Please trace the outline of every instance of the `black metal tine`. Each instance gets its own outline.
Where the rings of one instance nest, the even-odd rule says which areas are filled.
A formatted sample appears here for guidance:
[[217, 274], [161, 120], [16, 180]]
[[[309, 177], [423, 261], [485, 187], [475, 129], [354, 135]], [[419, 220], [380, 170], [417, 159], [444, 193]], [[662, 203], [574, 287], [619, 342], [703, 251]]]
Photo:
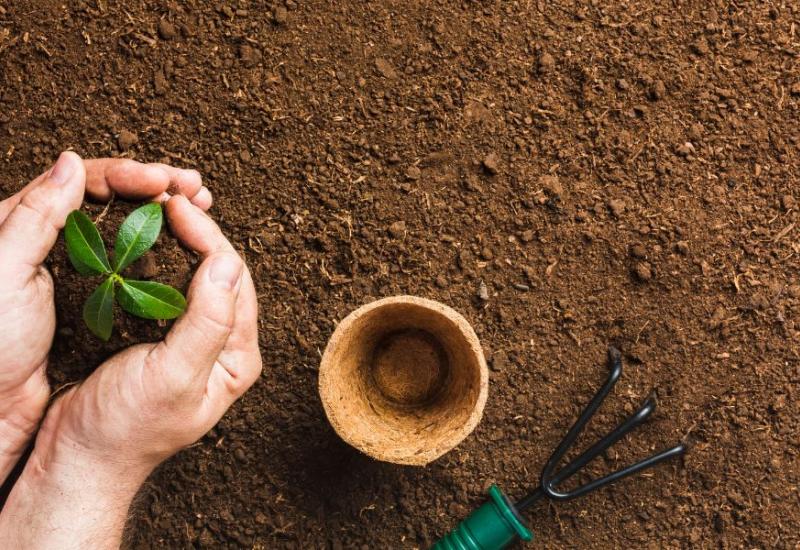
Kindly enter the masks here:
[[572, 446], [588, 422], [600, 406], [605, 398], [619, 379], [622, 373], [621, 353], [615, 347], [609, 347], [608, 354], [608, 360], [611, 366], [611, 371], [605, 383], [598, 391], [551, 456], [541, 473], [541, 484], [543, 489], [553, 477], [553, 473], [557, 465]]
[[556, 500], [567, 500], [579, 497], [628, 476], [656, 465], [673, 457], [683, 454], [687, 449], [681, 444], [644, 459], [634, 464], [587, 483], [569, 492], [558, 492], [555, 487], [573, 475], [620, 439], [644, 422], [655, 409], [657, 403], [649, 396], [638, 409], [621, 424], [557, 472], [553, 473], [557, 465], [574, 444], [580, 434], [622, 374], [621, 353], [615, 348], [610, 346], [608, 354], [611, 371], [605, 383], [595, 395], [551, 456], [541, 474], [540, 485], [536, 490], [515, 504], [515, 508], [522, 512], [544, 496]]
[[556, 466], [574, 443], [580, 433], [602, 403], [605, 398], [619, 379], [622, 373], [621, 352], [612, 346], [608, 351], [608, 360], [611, 370], [604, 384], [596, 393], [579, 418], [573, 425], [570, 430], [553, 453], [542, 471], [540, 486], [524, 498], [515, 504], [517, 510], [522, 511], [528, 508], [545, 495], [542, 488], [545, 484], [543, 480], [550, 480]]
[[[590, 462], [601, 453], [605, 451], [620, 439], [644, 422], [656, 408], [656, 402], [651, 398], [647, 398], [639, 409], [612, 431], [555, 474], [553, 478], [549, 480], [543, 480], [543, 485], [552, 489], [570, 477], [579, 470]], [[545, 491], [552, 497], [554, 492]]]
[[548, 486], [543, 489], [549, 497], [558, 500], [568, 500], [582, 496], [597, 489], [643, 470], [647, 469], [673, 457], [681, 455], [685, 453], [686, 449], [683, 443], [642, 460], [632, 465], [598, 479], [592, 481], [574, 490], [566, 493], [558, 493]]

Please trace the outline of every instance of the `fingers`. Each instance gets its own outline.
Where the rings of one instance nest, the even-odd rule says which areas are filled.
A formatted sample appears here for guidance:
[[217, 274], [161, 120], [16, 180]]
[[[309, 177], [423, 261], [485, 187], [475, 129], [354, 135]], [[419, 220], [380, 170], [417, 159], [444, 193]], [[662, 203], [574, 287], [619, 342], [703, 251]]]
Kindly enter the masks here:
[[64, 152], [46, 176], [26, 191], [19, 201], [8, 214], [0, 229], [0, 272], [5, 279], [26, 283], [34, 275], [54, 244], [70, 212], [80, 207], [84, 194], [86, 175], [83, 162], [77, 154], [70, 152]]
[[261, 355], [258, 344], [258, 307], [255, 289], [250, 274], [245, 266], [236, 307], [236, 316], [234, 326], [227, 343], [218, 360], [218, 368], [213, 369], [209, 380], [207, 393], [217, 416], [221, 416], [233, 402], [244, 394], [260, 376], [262, 369]]
[[[235, 252], [233, 247], [223, 234], [215, 222], [204, 213], [190, 203], [185, 197], [175, 196], [166, 205], [166, 214], [174, 235], [186, 246], [205, 256], [221, 251]], [[242, 278], [242, 283], [236, 307], [236, 324], [230, 338], [228, 349], [239, 351], [258, 351], [257, 333], [258, 304], [254, 285], [249, 271], [245, 266]]]
[[[256, 292], [250, 272], [245, 265], [242, 281], [236, 307], [236, 321], [226, 349], [237, 352], [252, 353], [260, 359], [260, 353], [258, 345], [258, 304]], [[260, 360], [259, 362], [259, 373], [260, 371]]]
[[224, 348], [235, 325], [237, 299], [239, 294], [244, 264], [236, 253], [229, 251], [220, 251], [211, 255], [204, 260], [194, 277], [188, 295], [188, 306], [185, 314], [176, 322], [164, 341], [153, 349], [155, 364], [162, 368], [164, 377], [175, 382], [176, 388], [205, 388], [212, 367]]
[[213, 198], [211, 192], [204, 185], [198, 192], [191, 200], [192, 204], [193, 204], [204, 211], [207, 211], [212, 206], [213, 202]]
[[[208, 385], [208, 394], [215, 411], [221, 415], [228, 406], [254, 383], [261, 371], [261, 359], [258, 343], [258, 306], [256, 292], [249, 271], [244, 266], [241, 278], [240, 287], [235, 307], [235, 319], [226, 343], [218, 358], [219, 367], [212, 370]], [[233, 254], [234, 250], [217, 225], [204, 213], [188, 201], [185, 197], [175, 196], [166, 203], [166, 214], [174, 235], [186, 246], [205, 256], [211, 257], [222, 252]]]
[[87, 191], [93, 198], [103, 201], [109, 200], [113, 191], [124, 198], [137, 200], [152, 199], [166, 200], [173, 194], [181, 194], [193, 200], [197, 197], [197, 206], [206, 210], [211, 206], [210, 193], [202, 184], [202, 178], [196, 170], [181, 169], [160, 163], [144, 164], [128, 159], [105, 158], [85, 161], [87, 172]]
[[[205, 211], [212, 207], [213, 199], [211, 193], [202, 183], [202, 178], [196, 170], [181, 169], [160, 163], [144, 164], [129, 159], [106, 158], [83, 160], [86, 171], [86, 191], [92, 198], [102, 201], [109, 200], [113, 191], [126, 199], [139, 200], [151, 199], [163, 202], [169, 199], [172, 194], [181, 194], [189, 198], [193, 204]], [[0, 203], [0, 225], [4, 222], [8, 215], [28, 192], [35, 187], [48, 175], [49, 171], [38, 177], [17, 193]]]
[[222, 233], [216, 223], [197, 207], [192, 204], [185, 197], [176, 195], [166, 203], [166, 216], [174, 235], [186, 246], [204, 256], [220, 250], [234, 250], [232, 246]]

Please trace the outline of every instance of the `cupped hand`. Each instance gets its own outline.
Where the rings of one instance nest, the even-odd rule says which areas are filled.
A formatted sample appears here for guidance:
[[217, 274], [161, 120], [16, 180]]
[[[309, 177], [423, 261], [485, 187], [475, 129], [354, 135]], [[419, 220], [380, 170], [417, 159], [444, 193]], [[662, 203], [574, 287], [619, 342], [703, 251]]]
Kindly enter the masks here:
[[218, 422], [229, 406], [253, 384], [262, 370], [257, 331], [258, 305], [252, 279], [244, 263], [210, 217], [183, 196], [173, 196], [166, 204], [167, 219], [175, 236], [204, 258], [190, 284], [187, 309], [161, 343], [136, 345], [107, 360], [86, 381], [64, 393], [51, 405], [37, 437], [34, 449], [0, 516], [0, 547], [85, 548], [118, 548], [130, 503], [150, 472], [163, 460], [199, 439]]
[[141, 482], [163, 460], [196, 441], [214, 426], [233, 402], [253, 384], [261, 372], [261, 358], [258, 345], [257, 323], [258, 305], [252, 278], [242, 260], [214, 222], [200, 209], [181, 196], [175, 196], [166, 203], [166, 216], [173, 233], [183, 244], [204, 257], [189, 286], [187, 311], [175, 323], [164, 340], [158, 343], [133, 346], [113, 357], [102, 365], [83, 383], [67, 392], [52, 405], [40, 431], [32, 458], [51, 470], [54, 463], [90, 463], [97, 466], [97, 471], [124, 471], [126, 479]]
[[69, 212], [80, 207], [86, 191], [94, 199], [107, 200], [114, 193], [133, 199], [162, 199], [170, 193], [183, 193], [200, 207], [206, 209], [211, 205], [211, 195], [202, 185], [200, 174], [193, 170], [182, 170], [161, 164], [144, 164], [126, 159], [102, 159], [82, 161], [76, 153], [66, 152], [61, 155], [53, 167], [30, 183], [18, 193], [0, 202], [0, 335], [0, 483], [4, 480], [21, 455], [27, 442], [41, 419], [50, 393], [45, 371], [55, 328], [55, 311], [52, 280], [43, 263], [56, 240]]

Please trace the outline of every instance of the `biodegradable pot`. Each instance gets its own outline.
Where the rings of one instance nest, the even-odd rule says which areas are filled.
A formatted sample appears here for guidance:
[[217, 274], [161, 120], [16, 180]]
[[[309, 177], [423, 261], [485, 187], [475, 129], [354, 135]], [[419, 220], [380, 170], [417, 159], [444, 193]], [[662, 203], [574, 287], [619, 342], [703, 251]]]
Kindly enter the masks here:
[[326, 415], [339, 436], [352, 446], [379, 460], [406, 465], [426, 465], [458, 445], [475, 427], [481, 419], [488, 392], [488, 371], [479, 340], [468, 322], [453, 309], [437, 302], [412, 296], [395, 296], [366, 304], [349, 315], [339, 324], [329, 341], [322, 358], [319, 373], [319, 391]]

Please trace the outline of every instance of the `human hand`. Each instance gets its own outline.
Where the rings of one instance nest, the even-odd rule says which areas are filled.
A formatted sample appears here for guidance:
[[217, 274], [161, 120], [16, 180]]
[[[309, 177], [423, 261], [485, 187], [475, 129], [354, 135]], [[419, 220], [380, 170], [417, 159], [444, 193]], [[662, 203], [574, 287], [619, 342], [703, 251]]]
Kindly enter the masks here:
[[130, 199], [161, 199], [169, 192], [184, 194], [200, 207], [206, 209], [211, 206], [211, 195], [202, 185], [200, 176], [195, 170], [182, 170], [160, 164], [144, 164], [126, 159], [99, 159], [82, 161], [76, 153], [66, 152], [61, 155], [53, 168], [41, 175], [16, 194], [0, 202], [0, 352], [0, 483], [4, 480], [20, 456], [42, 417], [50, 393], [45, 373], [48, 353], [52, 343], [55, 326], [55, 312], [52, 280], [43, 263], [63, 226], [69, 212], [80, 207], [85, 191], [96, 200], [108, 200], [113, 192]]
[[163, 342], [133, 346], [104, 363], [82, 384], [68, 391], [52, 405], [37, 437], [35, 448], [0, 517], [0, 546], [28, 547], [109, 547], [118, 545], [130, 503], [141, 484], [159, 463], [201, 437], [215, 425], [231, 404], [253, 384], [261, 372], [261, 358], [258, 346], [256, 293], [248, 270], [214, 222], [182, 196], [175, 196], [166, 203], [166, 217], [176, 237], [204, 258], [189, 287], [187, 311], [176, 322]]

